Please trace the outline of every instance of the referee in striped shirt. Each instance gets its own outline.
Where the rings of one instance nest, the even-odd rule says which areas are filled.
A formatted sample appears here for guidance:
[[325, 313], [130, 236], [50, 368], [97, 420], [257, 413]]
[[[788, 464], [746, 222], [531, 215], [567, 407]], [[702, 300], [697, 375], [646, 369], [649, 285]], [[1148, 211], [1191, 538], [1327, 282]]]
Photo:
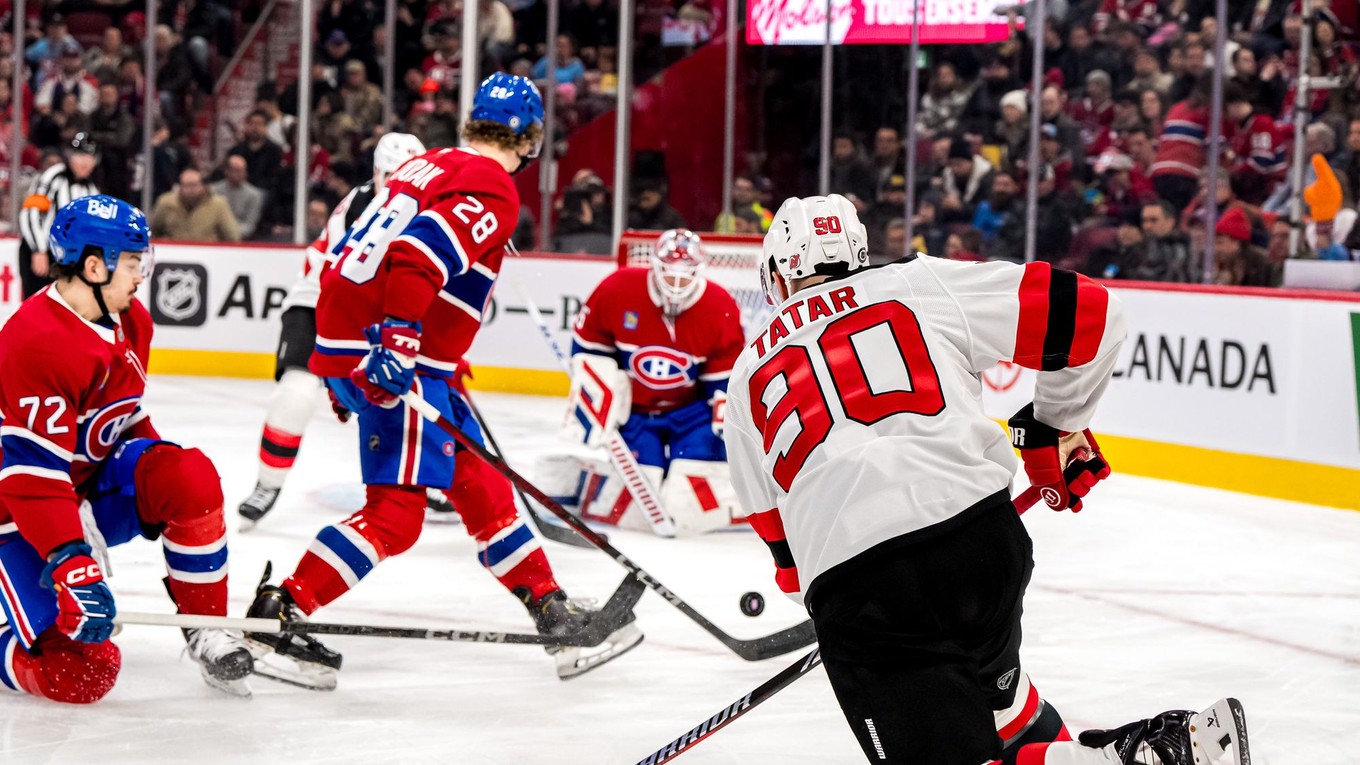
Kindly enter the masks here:
[[66, 161], [52, 166], [40, 174], [35, 180], [28, 196], [24, 199], [19, 217], [21, 237], [19, 267], [23, 295], [25, 300], [50, 282], [49, 230], [56, 211], [74, 199], [100, 193], [90, 178], [98, 162], [97, 147], [85, 132], [76, 134], [66, 152]]

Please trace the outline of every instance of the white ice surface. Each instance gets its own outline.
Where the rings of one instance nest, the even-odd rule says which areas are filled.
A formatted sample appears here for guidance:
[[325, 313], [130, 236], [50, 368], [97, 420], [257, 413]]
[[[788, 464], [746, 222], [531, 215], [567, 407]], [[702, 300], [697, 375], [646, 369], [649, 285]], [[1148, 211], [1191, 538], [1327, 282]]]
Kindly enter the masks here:
[[[1360, 749], [1360, 514], [1117, 475], [1102, 485], [1080, 516], [1036, 510], [1025, 518], [1036, 543], [1037, 570], [1026, 601], [1024, 662], [1038, 689], [1062, 712], [1070, 729], [1119, 724], [1169, 708], [1206, 706], [1221, 695], [1235, 695], [1245, 703], [1258, 765], [1352, 763]], [[253, 701], [229, 699], [204, 686], [175, 629], [130, 626], [116, 640], [123, 652], [123, 671], [114, 692], [93, 708], [74, 708], [9, 693], [0, 699], [0, 763], [463, 763], [632, 763], [746, 693], [802, 653], [758, 663], [744, 662], [650, 591], [636, 609], [647, 640], [631, 654], [576, 681], [560, 682], [539, 648], [359, 638], [328, 639], [346, 658], [337, 691], [314, 694], [256, 679]], [[275, 582], [290, 571], [315, 532], [360, 504], [355, 432], [318, 412], [281, 502], [256, 532], [237, 534], [234, 508], [253, 485], [260, 424], [270, 386], [263, 382], [161, 377], [152, 380], [146, 403], [163, 436], [205, 449], [223, 476], [229, 515], [233, 615], [243, 614], [265, 561], [275, 561]], [[524, 609], [476, 564], [474, 545], [460, 526], [428, 526], [414, 550], [384, 563], [353, 592], [315, 617], [326, 621], [530, 631]], [[616, 531], [615, 544], [724, 629], [742, 638], [767, 634], [799, 621], [800, 610], [777, 594], [766, 549], [753, 534], [739, 531], [679, 542]], [[691, 764], [863, 763], [820, 668], [681, 757]], [[562, 403], [554, 399], [480, 393], [478, 399], [516, 467], [529, 469], [534, 455], [550, 447]], [[112, 583], [122, 610], [170, 611], [160, 582], [164, 562], [157, 545], [136, 540], [114, 551]], [[598, 552], [545, 543], [560, 580], [574, 595], [607, 596], [624, 570]], [[749, 589], [764, 592], [768, 607], [757, 619], [740, 615], [738, 597]]]

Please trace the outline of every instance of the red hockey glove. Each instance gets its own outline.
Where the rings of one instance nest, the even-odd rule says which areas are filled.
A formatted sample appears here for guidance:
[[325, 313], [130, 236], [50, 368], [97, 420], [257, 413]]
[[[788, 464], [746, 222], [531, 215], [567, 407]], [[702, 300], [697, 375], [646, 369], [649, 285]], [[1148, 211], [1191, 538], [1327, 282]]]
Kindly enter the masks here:
[[1096, 483], [1107, 477], [1111, 471], [1089, 429], [1076, 433], [1065, 433], [1034, 419], [1033, 404], [1029, 404], [1014, 415], [1008, 422], [1012, 445], [1019, 449], [1031, 484], [1039, 490], [1040, 496], [1046, 505], [1057, 511], [1070, 508], [1075, 512], [1082, 510], [1082, 499]]
[[711, 422], [711, 431], [718, 438], [722, 439], [725, 429], [725, 415], [727, 403], [727, 395], [725, 391], [716, 391], [710, 401], [712, 413]]
[[459, 359], [456, 366], [450, 382], [453, 388], [461, 395], [467, 399], [467, 392], [465, 381], [475, 379], [468, 362], [464, 359]]
[[112, 594], [106, 584], [99, 564], [93, 559], [91, 546], [83, 542], [71, 542], [53, 551], [40, 579], [42, 585], [56, 593], [58, 613], [55, 623], [59, 630], [77, 641], [91, 643], [100, 643], [109, 639], [113, 633], [116, 610]]
[[331, 409], [337, 418], [342, 424], [347, 422], [353, 414], [338, 398], [334, 390], [327, 386], [327, 392]]

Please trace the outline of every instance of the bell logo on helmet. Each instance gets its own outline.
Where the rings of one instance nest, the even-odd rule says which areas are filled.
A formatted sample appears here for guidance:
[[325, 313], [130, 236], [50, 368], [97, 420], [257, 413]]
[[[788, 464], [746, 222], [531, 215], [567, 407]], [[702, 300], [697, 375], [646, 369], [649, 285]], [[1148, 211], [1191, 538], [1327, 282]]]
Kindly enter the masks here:
[[97, 197], [91, 197], [88, 202], [87, 211], [88, 214], [111, 220], [116, 219], [118, 212], [118, 208], [116, 204]]

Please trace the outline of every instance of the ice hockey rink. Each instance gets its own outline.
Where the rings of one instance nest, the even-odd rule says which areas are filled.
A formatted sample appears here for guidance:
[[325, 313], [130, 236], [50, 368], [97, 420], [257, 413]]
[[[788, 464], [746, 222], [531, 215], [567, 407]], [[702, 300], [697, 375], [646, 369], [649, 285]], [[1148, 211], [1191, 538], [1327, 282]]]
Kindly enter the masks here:
[[[1024, 667], [1073, 730], [1114, 725], [1172, 708], [1205, 706], [1224, 694], [1239, 697], [1247, 709], [1255, 762], [1272, 765], [1348, 763], [1360, 749], [1360, 514], [1121, 475], [1116, 475], [1099, 487], [1080, 516], [1035, 510], [1025, 517], [1036, 544], [1037, 570], [1026, 601]], [[92, 708], [72, 708], [23, 696], [6, 696], [0, 722], [0, 763], [243, 763], [422, 762], [473, 764], [540, 763], [633, 763], [749, 691], [804, 652], [752, 664], [742, 660], [650, 591], [635, 609], [647, 640], [630, 654], [572, 682], [561, 682], [539, 647], [336, 637], [327, 642], [346, 656], [337, 691], [317, 694], [256, 679], [251, 701], [224, 697], [202, 683], [176, 629], [128, 626], [116, 640], [123, 652], [123, 673], [113, 693]], [[223, 476], [230, 526], [232, 614], [243, 614], [266, 560], [275, 561], [275, 582], [290, 570], [316, 531], [360, 506], [355, 430], [333, 421], [321, 403], [290, 482], [274, 512], [250, 535], [237, 534], [234, 507], [251, 489], [268, 382], [155, 376], [145, 402], [164, 437], [205, 449]], [[481, 569], [461, 525], [428, 525], [415, 549], [382, 565], [348, 596], [313, 618], [333, 622], [532, 631], [523, 608]], [[729, 633], [745, 638], [767, 634], [801, 620], [801, 610], [777, 594], [766, 549], [751, 532], [734, 532], [670, 541], [635, 532], [613, 532], [614, 544]], [[820, 668], [683, 755], [679, 761], [699, 765], [864, 762]], [[536, 454], [552, 448], [562, 403], [559, 399], [484, 393], [475, 395], [514, 466], [528, 471]], [[168, 612], [159, 546], [137, 540], [113, 551], [113, 586], [121, 610]], [[624, 570], [599, 551], [544, 542], [561, 582], [573, 596], [606, 597], [621, 580]], [[767, 596], [766, 613], [749, 619], [738, 610], [739, 596], [752, 589]]]

